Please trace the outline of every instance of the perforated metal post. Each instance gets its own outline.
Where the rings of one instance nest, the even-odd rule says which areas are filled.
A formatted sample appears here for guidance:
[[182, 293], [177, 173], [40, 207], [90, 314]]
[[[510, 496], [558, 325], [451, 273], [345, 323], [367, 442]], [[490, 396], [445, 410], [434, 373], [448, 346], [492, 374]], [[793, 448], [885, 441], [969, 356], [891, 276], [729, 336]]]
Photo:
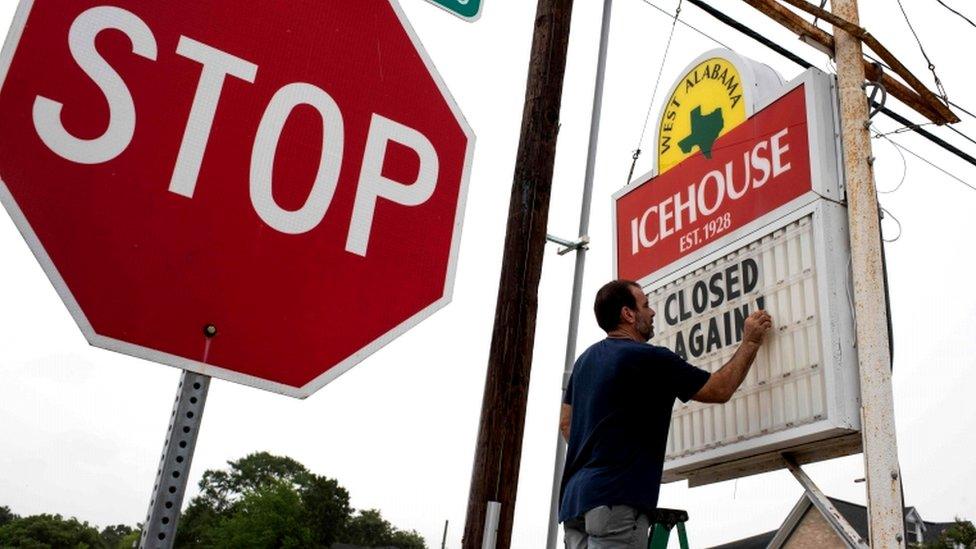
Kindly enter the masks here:
[[185, 370], [181, 377], [169, 425], [150, 503], [140, 542], [140, 549], [172, 548], [190, 468], [211, 378]]

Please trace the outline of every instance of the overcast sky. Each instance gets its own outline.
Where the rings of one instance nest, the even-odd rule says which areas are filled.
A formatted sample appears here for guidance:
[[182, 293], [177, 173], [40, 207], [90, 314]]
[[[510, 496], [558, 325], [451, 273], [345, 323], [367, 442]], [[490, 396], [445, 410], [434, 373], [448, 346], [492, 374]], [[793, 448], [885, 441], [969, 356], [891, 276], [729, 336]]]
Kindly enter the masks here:
[[[468, 198], [453, 303], [304, 401], [218, 380], [212, 383], [190, 479], [189, 501], [204, 470], [259, 450], [290, 456], [348, 488], [355, 508], [377, 508], [398, 527], [417, 530], [438, 548], [445, 520], [449, 520], [448, 547], [460, 546], [482, 396], [534, 14], [534, 1], [487, 0], [482, 18], [473, 24], [456, 19], [422, 0], [401, 0], [402, 6], [478, 138]], [[19, 514], [58, 513], [98, 524], [135, 523], [145, 515], [180, 371], [89, 346], [8, 216], [0, 213], [0, 502]], [[976, 519], [972, 381], [976, 366], [976, 292], [972, 292], [974, 262], [971, 239], [976, 192], [885, 141], [874, 140], [878, 188], [899, 190], [879, 197], [889, 215], [884, 222], [885, 238], [901, 237], [887, 245], [895, 337], [894, 394], [899, 449], [906, 499], [926, 520], [947, 521], [955, 515]], [[650, 130], [642, 145], [639, 141], [671, 21], [642, 0], [616, 0], [614, 10], [584, 293], [578, 350], [603, 336], [588, 312], [595, 290], [611, 276], [610, 195], [626, 183], [632, 151], [653, 141]], [[546, 255], [540, 290], [536, 344], [512, 546], [535, 549], [545, 544], [573, 262], [551, 247]], [[689, 510], [691, 544], [703, 547], [775, 529], [802, 492], [790, 474], [780, 471], [692, 489], [680, 482], [663, 487], [659, 505]], [[576, 238], [600, 19], [600, 2], [580, 0], [574, 13], [548, 232], [567, 239]], [[976, 30], [931, 0], [912, 0], [905, 5], [951, 99], [976, 113], [969, 45]], [[928, 85], [933, 80], [900, 12], [889, 1], [862, 1], [862, 22]], [[790, 80], [800, 69], [685, 3], [681, 17], [744, 55], [768, 64]], [[809, 473], [827, 494], [859, 503], [865, 502], [861, 455], [808, 466]], [[678, 24], [653, 113], [680, 69], [715, 43]], [[828, 71], [827, 59], [739, 1], [714, 3]], [[973, 185], [976, 169], [908, 132], [891, 138]], [[16, 2], [0, 0], [0, 28], [9, 29]], [[976, 145], [938, 127], [933, 131], [975, 155]], [[964, 121], [956, 127], [976, 137], [974, 118], [958, 111]], [[645, 154], [634, 173], [649, 171], [651, 154]], [[647, 0], [673, 13], [675, 0]], [[889, 132], [899, 126], [879, 116], [878, 127]], [[893, 108], [919, 122], [920, 116], [897, 104]], [[952, 4], [976, 14], [965, 1]]]

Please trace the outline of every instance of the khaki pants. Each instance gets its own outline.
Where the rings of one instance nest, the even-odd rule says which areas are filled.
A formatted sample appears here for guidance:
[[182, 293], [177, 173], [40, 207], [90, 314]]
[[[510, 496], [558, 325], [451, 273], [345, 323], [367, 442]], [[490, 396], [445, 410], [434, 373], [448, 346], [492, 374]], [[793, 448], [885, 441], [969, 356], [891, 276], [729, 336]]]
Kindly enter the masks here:
[[566, 521], [564, 525], [566, 549], [646, 549], [648, 544], [649, 519], [646, 515], [638, 513], [634, 508], [623, 505], [601, 506], [589, 511], [582, 517]]

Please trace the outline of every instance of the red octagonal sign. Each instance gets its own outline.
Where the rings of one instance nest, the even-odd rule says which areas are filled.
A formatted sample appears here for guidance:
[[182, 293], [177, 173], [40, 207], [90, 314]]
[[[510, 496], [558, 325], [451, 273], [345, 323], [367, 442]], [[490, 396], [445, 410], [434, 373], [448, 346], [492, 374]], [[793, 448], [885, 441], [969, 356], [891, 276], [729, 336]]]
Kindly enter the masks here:
[[132, 1], [35, 0], [21, 2], [0, 63], [0, 198], [91, 344], [182, 368], [299, 397], [307, 396], [450, 301], [474, 137], [395, 0], [298, 0], [244, 3], [234, 0]]

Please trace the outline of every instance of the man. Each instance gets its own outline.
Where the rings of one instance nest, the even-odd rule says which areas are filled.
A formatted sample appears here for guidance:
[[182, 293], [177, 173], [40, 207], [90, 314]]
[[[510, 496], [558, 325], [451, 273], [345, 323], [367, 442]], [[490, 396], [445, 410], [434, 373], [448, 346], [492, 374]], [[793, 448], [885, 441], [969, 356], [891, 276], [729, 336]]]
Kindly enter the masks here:
[[656, 508], [670, 419], [675, 398], [713, 403], [727, 402], [744, 379], [773, 321], [765, 311], [756, 311], [746, 319], [740, 345], [729, 362], [712, 374], [691, 365], [666, 348], [646, 344], [653, 334], [654, 311], [638, 285], [632, 281], [617, 280], [604, 285], [596, 295], [594, 309], [598, 324], [607, 332], [607, 338], [591, 346], [577, 360], [563, 400], [559, 427], [568, 442], [567, 459], [562, 481], [559, 520], [564, 523], [566, 549], [646, 549], [648, 541], [649, 512]]

